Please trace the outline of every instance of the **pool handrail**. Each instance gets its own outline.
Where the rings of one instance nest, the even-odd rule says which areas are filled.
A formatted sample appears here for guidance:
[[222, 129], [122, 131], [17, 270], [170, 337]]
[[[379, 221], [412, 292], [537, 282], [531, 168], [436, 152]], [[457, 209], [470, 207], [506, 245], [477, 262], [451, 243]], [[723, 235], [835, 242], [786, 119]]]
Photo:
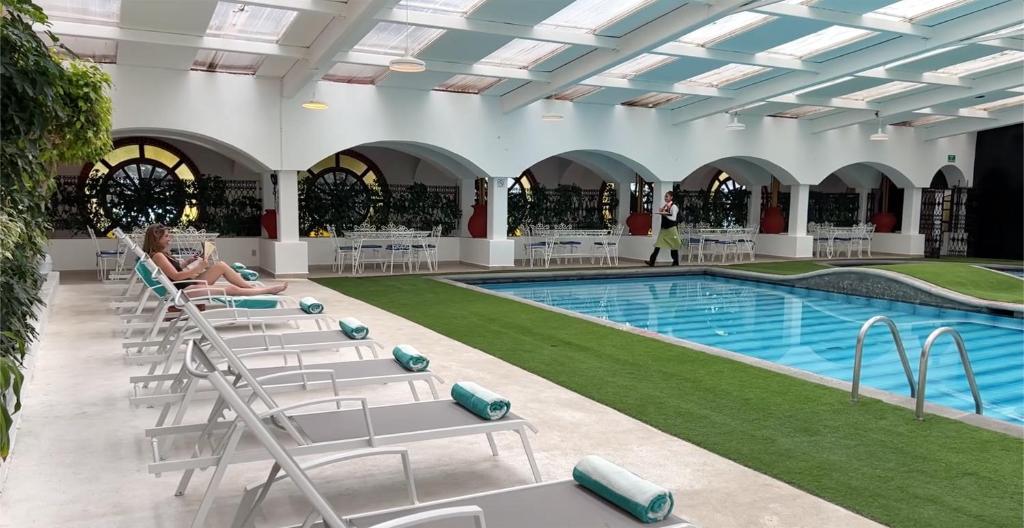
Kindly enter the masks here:
[[953, 338], [956, 345], [975, 404], [975, 413], [979, 415], [983, 414], [982, 402], [973, 371], [962, 337], [954, 328], [946, 326], [936, 329], [928, 336], [921, 352], [919, 368], [918, 392], [916, 400], [915, 415], [918, 420], [924, 420], [924, 404], [928, 362], [931, 348], [936, 340], [944, 334], [950, 334]]
[[895, 343], [898, 354], [910, 388], [910, 397], [914, 398], [917, 394], [914, 379], [897, 325], [888, 317], [881, 314], [868, 319], [862, 326], [857, 337], [851, 392], [851, 402], [859, 402], [859, 389], [863, 350], [864, 341], [870, 328], [877, 323], [882, 322], [887, 325]]

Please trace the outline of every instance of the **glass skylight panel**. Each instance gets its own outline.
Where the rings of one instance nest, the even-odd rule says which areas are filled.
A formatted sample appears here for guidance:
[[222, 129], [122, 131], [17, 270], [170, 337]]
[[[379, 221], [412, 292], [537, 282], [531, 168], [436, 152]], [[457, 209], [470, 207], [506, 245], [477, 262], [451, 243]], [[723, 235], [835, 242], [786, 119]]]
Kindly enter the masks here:
[[546, 27], [572, 30], [583, 33], [593, 33], [620, 20], [653, 2], [653, 0], [577, 0], [540, 23], [537, 27]]
[[400, 8], [408, 8], [414, 11], [441, 14], [445, 14], [465, 16], [472, 11], [484, 1], [482, 0], [402, 0], [399, 4]]
[[478, 64], [528, 69], [569, 47], [568, 45], [517, 38], [513, 40], [479, 61]]
[[839, 26], [835, 25], [814, 33], [764, 51], [769, 54], [788, 56], [802, 59], [837, 48], [877, 34], [868, 30]]
[[286, 10], [249, 5], [244, 3], [218, 2], [207, 30], [207, 35], [213, 36], [275, 41], [279, 40], [295, 17], [297, 12]]
[[358, 51], [402, 56], [406, 53], [407, 34], [408, 38], [409, 53], [413, 55], [417, 54], [445, 32], [445, 30], [385, 22], [380, 22], [353, 48]]
[[626, 79], [630, 79], [645, 72], [675, 61], [676, 57], [646, 53], [625, 62], [611, 68], [599, 75]]
[[930, 115], [923, 117], [898, 123], [894, 123], [893, 126], [917, 127], [931, 125], [940, 122], [957, 118], [951, 116], [935, 115]]
[[1020, 95], [998, 100], [992, 101], [969, 107], [970, 109], [991, 112], [1001, 110], [1007, 108], [1024, 104], [1024, 95]]
[[844, 95], [838, 96], [838, 98], [842, 99], [862, 101], [869, 101], [901, 93], [923, 86], [923, 84], [910, 82], [894, 81], [881, 85]]
[[329, 81], [356, 84], [373, 84], [384, 75], [388, 71], [387, 67], [382, 66], [364, 65], [345, 63], [338, 63], [333, 66], [322, 79]]
[[675, 94], [655, 92], [651, 92], [639, 97], [626, 101], [620, 104], [627, 106], [654, 108], [667, 103], [677, 101], [685, 97], [679, 94]]
[[47, 16], [51, 18], [83, 22], [95, 22], [111, 24], [118, 24], [121, 0], [35, 0], [36, 4], [42, 7]]
[[812, 106], [800, 106], [770, 115], [774, 117], [781, 117], [797, 119], [833, 110], [829, 107]]
[[983, 35], [973, 40], [984, 41], [1004, 37], [1013, 34], [1018, 34], [1014, 37], [1019, 37], [1020, 32], [1024, 31], [1024, 24], [1018, 24], [1018, 25], [1009, 27], [1004, 29]]
[[677, 39], [678, 42], [699, 46], [709, 46], [770, 21], [776, 17], [757, 13], [743, 11], [725, 17], [695, 30]]
[[936, 14], [940, 12], [969, 2], [971, 0], [902, 0], [870, 12], [869, 14], [908, 22]]
[[263, 56], [242, 53], [206, 50], [199, 50], [191, 69], [205, 71], [242, 74], [255, 74], [263, 60]]
[[552, 99], [569, 101], [573, 101], [579, 98], [594, 93], [602, 88], [593, 86], [576, 85], [557, 93], [551, 96]]
[[1006, 50], [1001, 52], [969, 61], [945, 67], [933, 72], [934, 73], [957, 76], [962, 76], [976, 73], [993, 68], [1024, 60], [1024, 52], [1013, 50]]
[[478, 94], [499, 83], [501, 79], [490, 77], [467, 75], [456, 75], [436, 87], [435, 90], [461, 93]]
[[686, 82], [713, 87], [720, 87], [758, 74], [769, 70], [770, 68], [758, 66], [739, 64], [729, 64], [721, 67], [687, 79]]
[[[70, 50], [81, 59], [86, 59], [91, 60], [97, 63], [115, 63], [117, 54], [117, 42], [113, 40], [66, 36], [59, 36], [59, 43]], [[62, 48], [58, 48], [58, 53], [63, 56], [71, 57], [72, 55]]]

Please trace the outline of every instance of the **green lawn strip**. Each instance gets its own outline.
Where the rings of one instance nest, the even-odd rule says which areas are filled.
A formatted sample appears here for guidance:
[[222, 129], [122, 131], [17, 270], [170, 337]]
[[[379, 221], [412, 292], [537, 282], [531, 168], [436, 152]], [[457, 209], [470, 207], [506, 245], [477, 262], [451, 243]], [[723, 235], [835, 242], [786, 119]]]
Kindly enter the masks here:
[[1024, 281], [1016, 278], [964, 263], [944, 262], [929, 262], [871, 266], [873, 267], [905, 274], [953, 291], [983, 299], [1014, 303], [1024, 303]]
[[1007, 259], [984, 258], [972, 257], [956, 257], [944, 256], [940, 258], [932, 260], [934, 262], [957, 262], [970, 263], [984, 265], [988, 265], [992, 264], [997, 265], [1003, 265], [1024, 266], [1024, 261], [1019, 260]]
[[832, 267], [811, 261], [781, 261], [779, 262], [746, 263], [727, 266], [727, 269], [736, 269], [764, 273], [782, 275], [792, 275], [806, 273], [823, 269], [827, 269]]
[[324, 285], [402, 316], [509, 362], [678, 437], [890, 526], [1020, 526], [1024, 515], [1022, 477], [1022, 442], [1014, 438], [934, 416], [917, 423], [911, 411], [869, 399], [852, 406], [844, 392], [722, 358], [519, 303], [418, 277], [317, 279]]

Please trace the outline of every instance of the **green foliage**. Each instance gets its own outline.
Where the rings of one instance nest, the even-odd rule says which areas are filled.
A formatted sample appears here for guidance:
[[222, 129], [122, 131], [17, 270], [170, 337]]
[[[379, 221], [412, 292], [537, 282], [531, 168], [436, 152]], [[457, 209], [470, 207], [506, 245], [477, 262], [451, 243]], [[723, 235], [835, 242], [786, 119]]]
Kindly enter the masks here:
[[680, 213], [683, 223], [690, 224], [704, 223], [714, 227], [723, 227], [744, 226], [748, 224], [748, 205], [750, 197], [750, 191], [743, 189], [738, 189], [727, 192], [716, 192], [712, 193], [703, 190], [687, 191], [675, 189], [673, 201], [680, 207]]
[[189, 195], [189, 202], [198, 208], [198, 217], [187, 226], [218, 233], [222, 236], [260, 236], [260, 216], [262, 212], [262, 198], [257, 196], [229, 192], [229, 182], [215, 175], [204, 175], [188, 183], [186, 187]]
[[425, 184], [416, 182], [399, 192], [392, 193], [389, 208], [389, 222], [419, 230], [429, 230], [438, 225], [442, 226], [442, 233], [446, 235], [456, 231], [462, 214], [456, 194], [449, 194], [433, 191]]
[[332, 182], [308, 177], [298, 181], [300, 227], [301, 233], [315, 233], [323, 231], [332, 226], [343, 232], [364, 223], [377, 227], [394, 224], [421, 230], [429, 230], [438, 225], [442, 225], [442, 232], [447, 235], [458, 229], [458, 222], [462, 215], [456, 192], [447, 192], [417, 182], [403, 188], [398, 186], [382, 187], [347, 178], [343, 180], [339, 177]]
[[824, 223], [830, 223], [837, 226], [852, 226], [857, 223], [859, 210], [859, 195], [855, 193], [829, 193], [811, 192], [809, 197], [808, 216], [809, 222]]
[[562, 185], [550, 190], [538, 184], [528, 192], [510, 193], [508, 197], [508, 236], [520, 235], [522, 227], [530, 225], [551, 225], [564, 224], [583, 229], [609, 227], [617, 222], [614, 215], [617, 210], [618, 200], [615, 193], [611, 193], [607, 206], [613, 216], [605, 218], [605, 209], [599, 191], [585, 190], [575, 185]]
[[[0, 459], [7, 455], [12, 414], [20, 409], [21, 365], [28, 345], [36, 336], [32, 322], [35, 308], [40, 304], [39, 289], [43, 280], [37, 269], [46, 247], [47, 211], [54, 187], [53, 164], [60, 162], [81, 161], [98, 158], [110, 149], [110, 102], [104, 90], [111, 85], [108, 76], [94, 65], [72, 61], [62, 61], [51, 52], [32, 28], [32, 23], [47, 23], [41, 8], [26, 0], [4, 0], [0, 28], [0, 108], [4, 116], [0, 124], [0, 237], [0, 341], [0, 432]], [[14, 401], [9, 401], [9, 389]]]

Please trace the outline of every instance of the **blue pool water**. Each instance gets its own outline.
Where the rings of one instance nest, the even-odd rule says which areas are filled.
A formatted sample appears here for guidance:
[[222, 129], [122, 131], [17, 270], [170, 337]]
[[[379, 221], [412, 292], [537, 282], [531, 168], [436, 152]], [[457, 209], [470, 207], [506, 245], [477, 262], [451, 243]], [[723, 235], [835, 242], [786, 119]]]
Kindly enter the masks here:
[[[863, 322], [879, 313], [893, 318], [900, 330], [916, 380], [920, 350], [929, 333], [941, 326], [952, 326], [963, 336], [973, 367], [987, 416], [1024, 425], [1024, 321], [1019, 319], [754, 282], [703, 275], [492, 283], [477, 284], [487, 289], [670, 336], [731, 351], [840, 380], [851, 381], [856, 337]], [[933, 347], [930, 360], [926, 398], [930, 402], [973, 413], [974, 405], [953, 340], [945, 335]], [[887, 327], [877, 324], [869, 333], [865, 343], [861, 384], [901, 395], [909, 395], [908, 385]]]

